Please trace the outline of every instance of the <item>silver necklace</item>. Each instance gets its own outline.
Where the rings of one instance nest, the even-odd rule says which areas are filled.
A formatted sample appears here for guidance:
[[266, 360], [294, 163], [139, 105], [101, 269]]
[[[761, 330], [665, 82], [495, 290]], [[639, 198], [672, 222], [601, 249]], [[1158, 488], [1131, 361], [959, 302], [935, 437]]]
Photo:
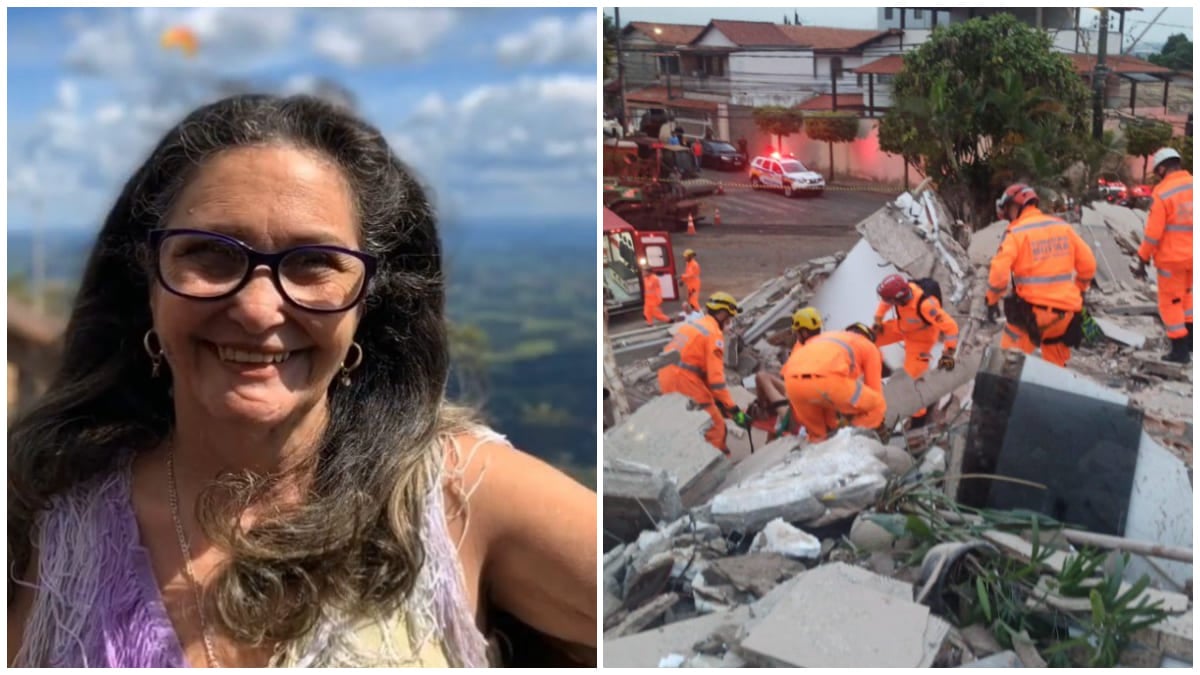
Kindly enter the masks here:
[[185, 564], [185, 572], [189, 585], [193, 592], [197, 612], [199, 616], [203, 640], [207, 659], [210, 667], [217, 668], [221, 667], [216, 655], [212, 631], [205, 618], [200, 586], [196, 578], [192, 565], [190, 547], [183, 527], [179, 509], [175, 468], [174, 463], [174, 452], [172, 447], [167, 456], [168, 478], [168, 491], [169, 503], [180, 548]]

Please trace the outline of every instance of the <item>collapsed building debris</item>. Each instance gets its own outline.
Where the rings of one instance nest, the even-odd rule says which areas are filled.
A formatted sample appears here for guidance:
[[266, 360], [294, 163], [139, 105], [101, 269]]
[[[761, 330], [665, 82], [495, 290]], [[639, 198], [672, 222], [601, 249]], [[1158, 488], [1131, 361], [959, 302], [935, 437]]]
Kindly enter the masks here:
[[[974, 233], [965, 247], [950, 234], [951, 218], [935, 192], [923, 186], [894, 200], [857, 225], [861, 240], [845, 254], [812, 260], [768, 281], [740, 302], [743, 312], [726, 331], [727, 374], [731, 393], [744, 407], [757, 370], [778, 371], [790, 349], [790, 314], [803, 305], [816, 306], [829, 326], [840, 327], [873, 315], [876, 284], [890, 272], [936, 279], [961, 330], [956, 369], [930, 372], [915, 382], [899, 369], [904, 355], [898, 346], [881, 350], [895, 373], [884, 381], [888, 425], [904, 433], [883, 443], [873, 433], [845, 428], [821, 444], [786, 435], [768, 442], [760, 429], [729, 443], [736, 461], [725, 460], [702, 436], [711, 420], [681, 397], [656, 395], [657, 354], [677, 327], [637, 330], [611, 337], [624, 365], [617, 369], [633, 414], [605, 433], [605, 665], [683, 667], [929, 665], [995, 667], [1112, 663], [1157, 665], [1176, 659], [1191, 663], [1192, 370], [1159, 361], [1157, 350], [1165, 347], [1152, 283], [1134, 278], [1127, 268], [1138, 245], [1144, 214], [1102, 203], [1083, 208], [1079, 229], [1098, 256], [1097, 280], [1085, 303], [1099, 330], [1063, 370], [1034, 356], [998, 350], [1000, 325], [985, 321], [987, 267], [1007, 224], [995, 223]], [[1047, 636], [1020, 622], [1016, 631], [978, 603], [985, 590], [1010, 611], [1058, 626], [1063, 649], [1047, 649]], [[1108, 634], [1090, 622], [1096, 600], [1116, 614], [1151, 624], [1128, 634]], [[932, 421], [918, 432], [903, 429], [903, 420], [925, 406]]]

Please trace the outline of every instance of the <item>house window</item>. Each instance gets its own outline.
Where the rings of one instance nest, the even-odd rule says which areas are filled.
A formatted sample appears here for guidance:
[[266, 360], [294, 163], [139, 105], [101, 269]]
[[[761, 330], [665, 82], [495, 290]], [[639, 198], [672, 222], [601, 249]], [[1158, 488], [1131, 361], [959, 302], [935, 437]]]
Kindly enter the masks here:
[[891, 85], [895, 76], [888, 74], [876, 74], [876, 83], [883, 85]]
[[857, 73], [856, 76], [856, 82], [858, 87], [861, 88], [863, 85], [863, 74], [861, 73]]
[[678, 75], [680, 71], [679, 61], [678, 57], [671, 55], [666, 56], [658, 56], [658, 64], [659, 74], [665, 74]]
[[830, 62], [831, 76], [834, 79], [841, 79], [843, 72], [843, 65], [841, 57], [833, 57]]
[[885, 21], [893, 21], [894, 15], [893, 8], [888, 7], [884, 9], [884, 17]]
[[914, 9], [913, 16], [914, 20], [921, 20], [923, 17], [923, 10], [919, 9]]
[[725, 75], [725, 57], [721, 56], [704, 56], [701, 60], [701, 70], [709, 76], [721, 77]]

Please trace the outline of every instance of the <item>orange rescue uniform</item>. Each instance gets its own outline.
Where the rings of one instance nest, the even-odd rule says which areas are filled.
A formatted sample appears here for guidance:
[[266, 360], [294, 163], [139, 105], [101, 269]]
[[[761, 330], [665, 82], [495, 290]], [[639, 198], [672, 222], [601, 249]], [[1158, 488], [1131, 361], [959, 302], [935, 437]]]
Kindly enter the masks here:
[[1187, 325], [1193, 323], [1192, 305], [1193, 233], [1193, 205], [1192, 176], [1187, 170], [1177, 170], [1168, 174], [1154, 188], [1143, 239], [1138, 251], [1139, 258], [1147, 263], [1152, 260], [1157, 272], [1158, 301], [1161, 318], [1169, 338], [1182, 338], [1188, 335]]
[[705, 435], [706, 440], [727, 455], [725, 416], [718, 407], [718, 403], [728, 411], [736, 407], [725, 382], [723, 333], [716, 319], [709, 314], [700, 318], [683, 324], [674, 338], [664, 349], [663, 353], [680, 352], [680, 364], [664, 366], [657, 372], [661, 394], [680, 393], [686, 395], [707, 411], [714, 422]]
[[[999, 302], [1007, 289], [1011, 277], [1016, 295], [1033, 306], [1033, 314], [1041, 335], [1042, 356], [1048, 361], [1064, 367], [1070, 356], [1070, 348], [1054, 339], [1063, 337], [1074, 317], [1083, 307], [1083, 293], [1090, 285], [1096, 271], [1096, 262], [1092, 251], [1069, 223], [1040, 211], [1036, 206], [1029, 206], [1007, 227], [998, 252], [991, 262], [986, 300], [989, 305]], [[1017, 326], [1010, 322], [1004, 328], [1001, 345], [1005, 349], [1018, 349], [1029, 355], [1037, 347], [1023, 327]]]
[[[932, 350], [941, 336], [946, 348], [956, 348], [958, 339], [958, 327], [956, 322], [941, 306], [936, 297], [926, 295], [919, 285], [909, 282], [913, 296], [907, 304], [898, 306], [885, 302], [878, 304], [874, 319], [885, 327], [875, 343], [880, 347], [903, 341], [905, 345], [905, 371], [914, 381], [928, 370], [932, 357]], [[886, 322], [882, 321], [888, 310], [895, 310], [896, 318]]]
[[837, 414], [849, 416], [852, 425], [873, 430], [883, 423], [886, 405], [882, 392], [882, 360], [878, 347], [869, 340], [857, 333], [843, 331], [820, 334], [793, 351], [783, 369], [787, 395], [796, 421], [807, 430], [809, 439], [815, 442], [824, 440], [837, 425]]
[[644, 300], [644, 317], [648, 325], [653, 326], [656, 319], [670, 324], [671, 319], [662, 312], [663, 297], [661, 283], [656, 275], [648, 271], [642, 277]]
[[701, 287], [701, 269], [697, 260], [693, 258], [687, 262], [683, 275], [681, 277], [687, 292], [686, 304], [694, 310], [700, 310], [699, 300]]

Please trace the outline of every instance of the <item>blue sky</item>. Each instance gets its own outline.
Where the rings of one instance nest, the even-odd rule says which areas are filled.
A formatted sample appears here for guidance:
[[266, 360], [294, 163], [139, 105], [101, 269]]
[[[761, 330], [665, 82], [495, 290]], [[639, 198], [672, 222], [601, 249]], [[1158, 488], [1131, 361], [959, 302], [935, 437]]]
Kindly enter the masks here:
[[[397, 152], [430, 185], [444, 219], [469, 222], [542, 222], [596, 218], [596, 52], [595, 9], [221, 9], [73, 9], [8, 9], [8, 212], [10, 228], [25, 229], [33, 222], [38, 203], [47, 228], [96, 229], [126, 179], [144, 159], [163, 132], [198, 105], [235, 89], [304, 94], [330, 90], [330, 82], [350, 94], [360, 113], [383, 131]], [[164, 30], [185, 25], [200, 41], [193, 58], [159, 45]]]

